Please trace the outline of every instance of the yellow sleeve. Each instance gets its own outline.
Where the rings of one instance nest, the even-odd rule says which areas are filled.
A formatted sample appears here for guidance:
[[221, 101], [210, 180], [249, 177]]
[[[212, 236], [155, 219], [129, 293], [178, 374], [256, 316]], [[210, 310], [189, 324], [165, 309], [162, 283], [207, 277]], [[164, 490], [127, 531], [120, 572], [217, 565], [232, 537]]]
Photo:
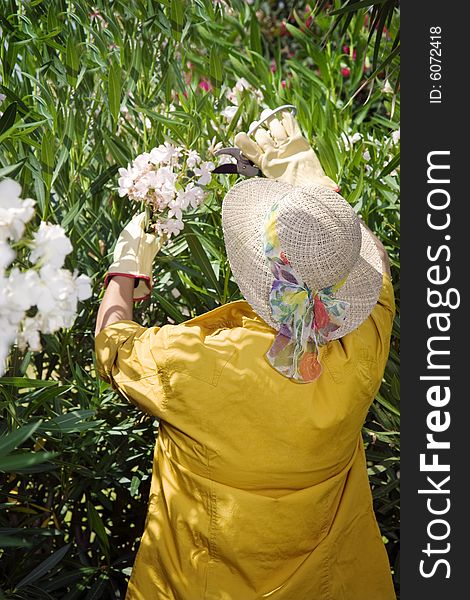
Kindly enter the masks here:
[[167, 396], [165, 392], [167, 352], [167, 328], [172, 326], [146, 328], [132, 321], [119, 321], [104, 328], [95, 339], [96, 365], [100, 377], [111, 384], [113, 388], [121, 392], [125, 397], [147, 413], [160, 418], [166, 410]]

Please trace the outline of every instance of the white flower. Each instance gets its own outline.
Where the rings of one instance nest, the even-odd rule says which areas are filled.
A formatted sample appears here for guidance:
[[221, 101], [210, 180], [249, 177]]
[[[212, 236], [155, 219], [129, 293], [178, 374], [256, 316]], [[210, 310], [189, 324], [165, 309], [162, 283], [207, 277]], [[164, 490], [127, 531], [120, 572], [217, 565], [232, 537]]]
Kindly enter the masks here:
[[[15, 319], [21, 320], [23, 313], [36, 304], [39, 282], [39, 277], [37, 272], [33, 269], [29, 269], [25, 271], [20, 271], [18, 267], [14, 267], [9, 274], [5, 297], [8, 310], [13, 323]], [[15, 317], [14, 314], [19, 315]]]
[[34, 209], [35, 201], [31, 199], [20, 199], [21, 187], [18, 183], [11, 179], [7, 178], [0, 182], [0, 240], [5, 240], [10, 238], [18, 241], [23, 234], [25, 223], [31, 219], [34, 213]]
[[22, 328], [18, 333], [16, 342], [21, 351], [25, 351], [27, 347], [34, 352], [40, 351], [42, 348], [40, 338], [40, 328], [41, 324], [37, 316], [32, 318], [26, 317], [22, 323]]
[[357, 132], [353, 134], [350, 139], [352, 144], [356, 143], [357, 142], [361, 141], [363, 136], [358, 132]]
[[150, 160], [153, 164], [166, 163], [170, 162], [172, 158], [177, 158], [181, 152], [181, 148], [174, 146], [168, 142], [166, 142], [157, 148], [153, 148], [150, 153]]
[[0, 240], [0, 276], [4, 269], [11, 264], [15, 257], [15, 252], [11, 248], [7, 242]]
[[87, 276], [83, 274], [77, 276], [76, 271], [74, 274], [74, 280], [76, 292], [78, 300], [82, 301], [87, 299], [91, 296], [92, 292], [91, 285], [91, 279]]
[[393, 89], [389, 82], [389, 80], [387, 79], [384, 84], [382, 89], [383, 93], [387, 94], [391, 94], [393, 93]]
[[369, 161], [371, 158], [370, 152], [367, 150], [366, 149], [363, 153], [363, 156], [364, 160]]
[[199, 178], [197, 182], [198, 185], [205, 185], [211, 182], [211, 172], [215, 167], [214, 163], [210, 161], [202, 163], [200, 167], [194, 169], [195, 175], [197, 175]]
[[73, 250], [70, 240], [66, 237], [64, 229], [60, 226], [47, 223], [42, 221], [37, 232], [34, 233], [32, 245], [32, 250], [30, 257], [31, 262], [35, 264], [40, 261], [42, 263], [48, 263], [59, 269], [64, 264], [65, 256]]
[[197, 186], [193, 186], [191, 190], [192, 194], [191, 200], [190, 201], [192, 208], [196, 208], [204, 201], [206, 194], [202, 188]]
[[194, 167], [201, 162], [201, 158], [197, 152], [197, 151], [193, 150], [189, 150], [187, 160], [187, 165], [190, 169]]
[[238, 109], [238, 107], [236, 106], [229, 106], [222, 110], [220, 114], [229, 121], [233, 120]]
[[218, 166], [226, 164], [236, 164], [237, 162], [235, 158], [235, 157], [228, 155], [221, 155], [219, 159]]
[[0, 329], [2, 333], [0, 337], [0, 376], [2, 376], [5, 371], [5, 365], [7, 357], [8, 357], [11, 344], [14, 342], [17, 332], [17, 326], [13, 325], [8, 321], [0, 314]]
[[237, 104], [238, 102], [237, 95], [236, 91], [237, 92], [236, 88], [234, 88], [232, 89], [227, 91], [226, 94], [227, 99], [233, 104]]
[[145, 117], [145, 126], [148, 130], [149, 129], [152, 127], [152, 124], [149, 118], [147, 117]]
[[236, 84], [234, 89], [241, 92], [246, 89], [249, 90], [251, 87], [249, 83], [246, 79], [242, 77], [243, 78], [239, 78]]
[[207, 151], [210, 154], [215, 154], [215, 152], [219, 149], [223, 147], [223, 146], [222, 142], [218, 142], [216, 141], [216, 137], [214, 136], [211, 141]]
[[136, 157], [133, 162], [134, 171], [134, 175], [137, 175], [141, 171], [145, 172], [148, 168], [149, 164], [151, 162], [151, 153], [143, 153]]
[[182, 219], [182, 207], [180, 199], [179, 199], [177, 195], [177, 198], [171, 200], [168, 205], [169, 207], [168, 216], [170, 217], [174, 217], [179, 221], [183, 220]]
[[[86, 299], [92, 294], [89, 277], [61, 268], [67, 254], [72, 250], [72, 246], [62, 227], [42, 222], [29, 245], [31, 249], [30, 260], [39, 264], [40, 269], [34, 268], [22, 270], [13, 264], [7, 278], [3, 272], [16, 256], [4, 238], [12, 237], [16, 239], [22, 235], [25, 222], [31, 218], [33, 212], [34, 200], [23, 201], [19, 199], [21, 188], [11, 179], [1, 183], [0, 211], [4, 227], [0, 243], [0, 376], [4, 371], [11, 344], [16, 340], [20, 348], [24, 350], [28, 347], [33, 351], [41, 350], [40, 333], [53, 333], [60, 328], [71, 326], [75, 320], [78, 300]], [[35, 306], [38, 310], [34, 317], [26, 317], [27, 311]], [[22, 245], [26, 247], [27, 241], [18, 239]]]
[[169, 236], [174, 235], [178, 235], [184, 227], [184, 223], [180, 220], [176, 219], [172, 219], [170, 218], [163, 222], [158, 225], [159, 233], [166, 232]]
[[37, 307], [40, 314], [41, 324], [41, 331], [44, 333], [53, 333], [61, 328], [66, 328], [72, 325], [76, 315], [77, 301], [76, 287], [72, 273], [65, 269], [58, 269], [49, 264], [40, 269], [40, 297], [38, 297]]
[[118, 180], [118, 186], [119, 184], [118, 193], [121, 198], [122, 197], [128, 194], [130, 189], [134, 184], [134, 173], [132, 169], [129, 164], [127, 169], [123, 168], [119, 168], [118, 172], [120, 176]]
[[399, 129], [392, 132], [392, 140], [394, 144], [397, 144], [400, 139], [400, 129]]

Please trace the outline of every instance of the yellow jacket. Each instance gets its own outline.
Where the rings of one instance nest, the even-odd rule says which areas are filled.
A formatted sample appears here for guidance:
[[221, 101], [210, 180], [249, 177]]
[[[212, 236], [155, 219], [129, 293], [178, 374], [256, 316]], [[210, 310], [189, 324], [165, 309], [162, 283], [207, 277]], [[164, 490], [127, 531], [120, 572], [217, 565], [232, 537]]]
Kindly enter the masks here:
[[98, 373], [138, 406], [161, 421], [156, 443], [147, 520], [125, 599], [131, 600], [391, 600], [395, 599], [387, 556], [374, 515], [360, 428], [381, 382], [387, 358], [395, 305], [391, 282], [386, 274], [379, 301], [369, 317], [357, 330], [319, 349], [324, 371], [318, 380], [307, 385], [287, 380], [270, 366], [264, 357], [276, 332], [259, 318], [245, 301], [232, 302], [179, 325], [145, 328], [132, 321], [122, 321], [106, 327], [96, 338]]

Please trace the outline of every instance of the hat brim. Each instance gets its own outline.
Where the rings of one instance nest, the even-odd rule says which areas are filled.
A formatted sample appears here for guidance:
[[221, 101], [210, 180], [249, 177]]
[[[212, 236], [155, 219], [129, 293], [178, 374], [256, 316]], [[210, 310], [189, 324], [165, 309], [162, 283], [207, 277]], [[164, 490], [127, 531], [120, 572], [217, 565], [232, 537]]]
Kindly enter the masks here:
[[[269, 325], [278, 331], [279, 325], [272, 320], [269, 299], [273, 278], [269, 264], [263, 249], [264, 219], [268, 209], [276, 201], [282, 202], [282, 198], [294, 190], [294, 186], [280, 181], [261, 178], [254, 178], [240, 182], [232, 187], [223, 200], [222, 211], [222, 223], [227, 255], [234, 278], [246, 300], [257, 314]], [[362, 242], [359, 257], [341, 288], [336, 293], [336, 297], [350, 304], [343, 325], [331, 334], [331, 339], [338, 339], [357, 328], [370, 314], [378, 300], [383, 280], [382, 261], [379, 251], [371, 234], [361, 223]]]

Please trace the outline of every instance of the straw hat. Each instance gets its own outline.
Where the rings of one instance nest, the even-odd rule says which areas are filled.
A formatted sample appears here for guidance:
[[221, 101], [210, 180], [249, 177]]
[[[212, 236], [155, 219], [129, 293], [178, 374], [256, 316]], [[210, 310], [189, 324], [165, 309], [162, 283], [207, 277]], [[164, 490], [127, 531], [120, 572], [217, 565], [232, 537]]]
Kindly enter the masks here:
[[263, 248], [263, 234], [266, 215], [276, 200], [278, 205], [277, 229], [281, 247], [290, 263], [310, 289], [318, 290], [345, 280], [336, 294], [336, 298], [348, 302], [350, 307], [342, 325], [331, 335], [331, 339], [338, 339], [358, 327], [370, 314], [378, 299], [382, 284], [382, 260], [373, 238], [346, 200], [332, 190], [321, 186], [296, 187], [290, 184], [265, 178], [252, 178], [241, 182], [232, 187], [223, 200], [222, 211], [223, 230], [227, 254], [235, 280], [246, 300], [260, 317], [278, 331], [280, 326], [272, 319], [269, 296], [273, 281], [273, 275]]

